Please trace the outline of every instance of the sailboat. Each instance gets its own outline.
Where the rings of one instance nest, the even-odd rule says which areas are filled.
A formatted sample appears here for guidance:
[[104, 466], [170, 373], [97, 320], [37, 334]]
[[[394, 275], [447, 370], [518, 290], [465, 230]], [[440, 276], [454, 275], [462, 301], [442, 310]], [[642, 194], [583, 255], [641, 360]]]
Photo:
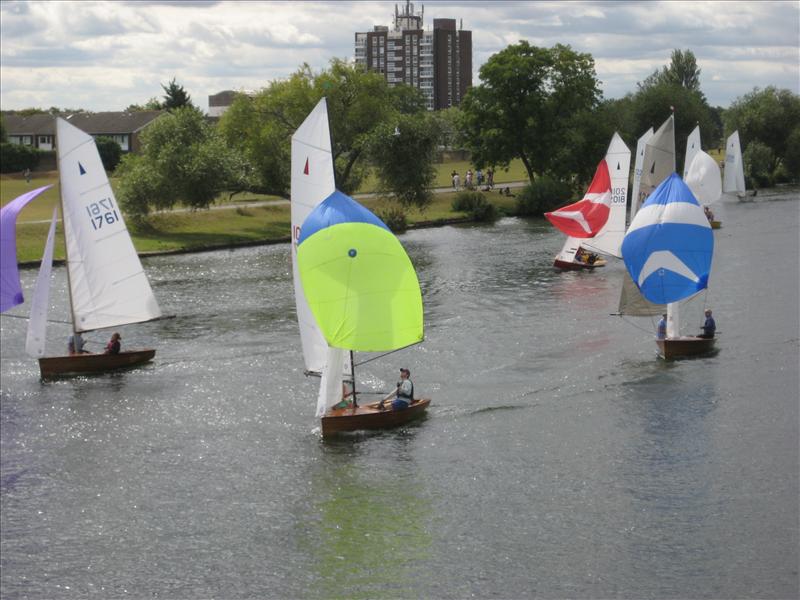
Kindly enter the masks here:
[[[687, 139], [687, 147], [684, 165], [683, 179], [699, 202], [710, 211], [709, 205], [716, 203], [721, 196], [722, 191], [721, 174], [718, 164], [712, 157], [701, 149], [699, 126], [696, 126]], [[713, 217], [711, 211], [706, 214], [712, 229], [721, 229], [721, 221]]]
[[24, 298], [18, 268], [16, 249], [16, 222], [18, 214], [27, 204], [53, 185], [48, 185], [27, 192], [19, 196], [5, 205], [0, 210], [0, 314], [24, 302]]
[[627, 270], [642, 296], [651, 303], [667, 305], [667, 327], [666, 338], [656, 340], [660, 355], [666, 359], [703, 354], [712, 350], [715, 339], [680, 335], [680, 302], [707, 288], [711, 270], [714, 242], [710, 225], [702, 209], [689, 188], [674, 172], [651, 193], [631, 224], [622, 245], [623, 257]]
[[[382, 409], [378, 402], [359, 405], [355, 373], [354, 352], [392, 351], [421, 342], [423, 338], [423, 318], [421, 292], [413, 266], [398, 240], [374, 214], [351, 198], [336, 190], [326, 98], [322, 98], [292, 137], [291, 213], [293, 278], [297, 315], [306, 374], [320, 376], [316, 415], [320, 419], [323, 438], [340, 432], [394, 427], [422, 415], [430, 404], [430, 399], [416, 399], [405, 410]], [[343, 408], [335, 408], [343, 399], [343, 382], [352, 385], [352, 402]]]
[[[64, 232], [71, 323], [74, 334], [153, 320], [161, 317], [160, 310], [124, 222], [93, 138], [60, 117], [56, 121], [60, 192], [60, 203]], [[155, 355], [155, 349], [128, 350], [113, 354], [86, 353], [45, 357], [46, 300], [52, 264], [53, 225], [51, 231], [32, 303], [34, 307], [29, 324], [27, 352], [38, 359], [42, 377], [103, 372], [137, 365], [150, 361]]]
[[735, 194], [740, 200], [746, 196], [746, 192], [743, 168], [743, 159], [738, 130], [732, 133], [727, 139], [726, 144], [726, 153], [722, 187], [722, 191], [726, 194]]
[[554, 267], [565, 270], [591, 269], [606, 265], [605, 259], [596, 256], [595, 252], [619, 258], [621, 242], [625, 232], [625, 225], [630, 151], [616, 132], [612, 138], [605, 157], [598, 165], [592, 181], [582, 200], [545, 214], [546, 218], [557, 228], [569, 236], [554, 262]]

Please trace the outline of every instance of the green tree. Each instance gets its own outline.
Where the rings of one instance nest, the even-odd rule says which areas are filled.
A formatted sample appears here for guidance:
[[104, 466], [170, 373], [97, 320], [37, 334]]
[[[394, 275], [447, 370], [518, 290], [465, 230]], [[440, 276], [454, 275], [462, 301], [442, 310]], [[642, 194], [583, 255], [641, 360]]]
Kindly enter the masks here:
[[701, 93], [667, 81], [663, 81], [639, 90], [634, 99], [633, 111], [636, 135], [635, 140], [650, 127], [656, 129], [674, 112], [675, 119], [676, 161], [676, 170], [682, 171], [685, 152], [685, 142], [692, 130], [699, 125], [701, 134], [701, 143], [704, 148], [716, 147], [718, 143], [717, 130], [711, 109]]
[[351, 193], [357, 189], [367, 174], [369, 165], [364, 154], [372, 131], [379, 125], [394, 119], [400, 113], [394, 103], [395, 98], [382, 75], [333, 59], [329, 69], [317, 74], [313, 73], [308, 65], [304, 65], [287, 80], [275, 81], [253, 97], [239, 96], [220, 119], [219, 127], [229, 144], [240, 149], [256, 169], [258, 191], [288, 197], [290, 188], [291, 136], [322, 97], [327, 98], [337, 188], [346, 193]]
[[0, 143], [5, 143], [8, 141], [7, 138], [7, 132], [5, 124], [5, 122], [2, 115], [0, 115]]
[[698, 68], [696, 58], [691, 50], [682, 51], [678, 49], [674, 49], [671, 55], [671, 61], [668, 66], [664, 66], [661, 70], [657, 70], [649, 76], [642, 82], [638, 84], [640, 90], [652, 86], [667, 83], [679, 86], [691, 91], [700, 92], [700, 76], [701, 70]]
[[142, 134], [142, 153], [125, 155], [117, 169], [120, 203], [126, 211], [137, 217], [143, 217], [152, 209], [160, 210], [173, 208], [177, 203], [195, 209], [208, 207], [220, 193], [233, 189], [240, 189], [246, 185], [248, 166], [238, 152], [228, 146], [215, 129], [207, 123], [201, 112], [192, 108], [180, 108], [152, 123]]
[[436, 175], [436, 171], [433, 164], [439, 138], [438, 123], [435, 118], [424, 113], [400, 116], [395, 124], [389, 122], [378, 125], [371, 133], [368, 151], [372, 161], [376, 164], [376, 170], [382, 191], [389, 192], [405, 207], [416, 206], [423, 209], [432, 199], [431, 187]]
[[111, 138], [102, 136], [100, 136], [94, 139], [104, 167], [107, 172], [113, 172], [121, 160], [122, 155], [122, 151], [118, 143]]
[[506, 168], [512, 159], [519, 158], [526, 168], [529, 179], [533, 181], [536, 174], [553, 173], [564, 176], [566, 169], [552, 150], [561, 147], [577, 116], [595, 108], [600, 98], [599, 86], [591, 55], [574, 52], [569, 46], [558, 44], [551, 48], [539, 48], [522, 41], [492, 56], [480, 69], [481, 84], [470, 89], [461, 104], [463, 117], [461, 127], [467, 149], [471, 150], [473, 163], [480, 167], [492, 165]]
[[757, 141], [763, 144], [771, 150], [772, 161], [768, 168], [771, 174], [776, 172], [784, 159], [797, 149], [790, 147], [791, 136], [796, 128], [800, 127], [800, 96], [787, 89], [778, 89], [772, 85], [762, 90], [756, 88], [751, 92], [735, 100], [723, 116], [727, 136], [737, 129], [744, 153], [750, 144]]
[[136, 104], [132, 104], [125, 108], [125, 112], [134, 112], [151, 111], [160, 110], [165, 107], [159, 102], [157, 98], [151, 97], [146, 103], [142, 105]]
[[167, 86], [161, 85], [165, 93], [163, 102], [160, 106], [167, 110], [174, 110], [179, 108], [190, 107], [194, 108], [190, 96], [183, 87], [176, 82], [174, 77]]

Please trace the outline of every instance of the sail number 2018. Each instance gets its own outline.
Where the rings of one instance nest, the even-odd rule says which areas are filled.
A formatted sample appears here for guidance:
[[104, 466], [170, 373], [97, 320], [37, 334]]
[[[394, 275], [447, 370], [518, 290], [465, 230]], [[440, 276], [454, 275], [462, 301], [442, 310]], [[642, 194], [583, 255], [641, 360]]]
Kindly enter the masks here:
[[116, 209], [112, 198], [103, 198], [97, 202], [93, 202], [86, 206], [86, 210], [90, 217], [93, 229], [97, 230], [101, 228], [104, 223], [110, 225], [119, 220], [119, 216]]
[[627, 191], [625, 187], [618, 187], [611, 190], [612, 194], [611, 203], [614, 204], [625, 204], [627, 201]]

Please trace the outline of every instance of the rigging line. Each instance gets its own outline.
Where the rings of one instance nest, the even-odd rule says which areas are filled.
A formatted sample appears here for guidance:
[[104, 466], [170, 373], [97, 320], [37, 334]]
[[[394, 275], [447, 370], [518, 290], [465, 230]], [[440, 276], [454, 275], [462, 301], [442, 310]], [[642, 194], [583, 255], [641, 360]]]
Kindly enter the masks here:
[[385, 353], [365, 360], [359, 363], [353, 365], [354, 367], [363, 365], [400, 351], [411, 347], [420, 344], [422, 340], [420, 342], [416, 342], [408, 345]]

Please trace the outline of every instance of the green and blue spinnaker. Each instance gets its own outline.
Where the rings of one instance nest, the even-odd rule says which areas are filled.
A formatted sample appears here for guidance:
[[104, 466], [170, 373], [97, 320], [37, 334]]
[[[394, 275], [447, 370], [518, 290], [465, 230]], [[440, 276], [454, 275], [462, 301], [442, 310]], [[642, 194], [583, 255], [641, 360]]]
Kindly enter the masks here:
[[414, 267], [398, 239], [378, 217], [350, 197], [335, 190], [310, 213], [303, 223], [297, 245], [297, 260], [304, 293], [315, 319], [329, 346], [357, 351], [388, 351], [417, 343], [423, 340], [423, 311], [420, 287]]

